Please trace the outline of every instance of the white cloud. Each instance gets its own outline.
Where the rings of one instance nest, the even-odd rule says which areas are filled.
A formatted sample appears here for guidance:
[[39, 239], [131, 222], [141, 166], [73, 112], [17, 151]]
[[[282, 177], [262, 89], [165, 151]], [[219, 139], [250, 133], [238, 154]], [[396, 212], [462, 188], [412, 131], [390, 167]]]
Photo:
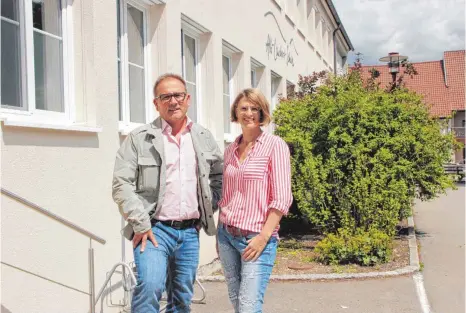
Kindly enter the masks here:
[[[407, 55], [411, 61], [416, 62], [443, 59], [443, 51], [465, 49], [465, 0], [333, 0], [336, 8], [356, 52], [362, 52], [365, 64], [377, 64], [379, 58], [386, 55], [390, 52], [398, 52], [403, 55]], [[354, 60], [354, 55], [350, 60]]]

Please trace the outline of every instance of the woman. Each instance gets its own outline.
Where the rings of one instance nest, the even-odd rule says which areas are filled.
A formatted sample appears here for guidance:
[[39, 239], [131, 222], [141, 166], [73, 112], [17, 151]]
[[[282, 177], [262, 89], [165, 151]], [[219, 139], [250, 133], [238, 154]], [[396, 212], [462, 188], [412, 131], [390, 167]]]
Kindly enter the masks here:
[[230, 298], [236, 313], [261, 313], [264, 295], [273, 267], [277, 249], [279, 222], [283, 215], [287, 213], [292, 201], [290, 170], [290, 153], [287, 145], [281, 138], [262, 131], [261, 127], [269, 124], [271, 119], [269, 105], [263, 94], [257, 89], [245, 89], [236, 98], [231, 108], [231, 121], [241, 124], [242, 133], [233, 143], [226, 148], [224, 155], [224, 169], [222, 198], [219, 203], [220, 210], [218, 232], [218, 250], [228, 287]]

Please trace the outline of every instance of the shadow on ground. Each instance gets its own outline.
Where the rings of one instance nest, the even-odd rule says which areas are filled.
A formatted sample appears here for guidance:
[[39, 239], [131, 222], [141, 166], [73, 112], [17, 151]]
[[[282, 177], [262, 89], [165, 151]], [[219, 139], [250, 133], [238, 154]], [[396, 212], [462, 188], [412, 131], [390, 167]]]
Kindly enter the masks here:
[[416, 232], [415, 233], [418, 238], [421, 238], [430, 237], [432, 236], [428, 233], [418, 229], [414, 231]]

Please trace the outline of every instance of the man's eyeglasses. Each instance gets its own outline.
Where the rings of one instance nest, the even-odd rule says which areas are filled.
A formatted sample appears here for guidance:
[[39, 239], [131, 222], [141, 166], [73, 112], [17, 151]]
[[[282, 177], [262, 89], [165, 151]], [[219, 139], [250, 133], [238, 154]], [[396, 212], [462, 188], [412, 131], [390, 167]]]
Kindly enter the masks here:
[[185, 100], [187, 93], [185, 92], [179, 92], [181, 93], [163, 94], [162, 94], [156, 97], [155, 98], [165, 103], [171, 101], [172, 97], [178, 102]]

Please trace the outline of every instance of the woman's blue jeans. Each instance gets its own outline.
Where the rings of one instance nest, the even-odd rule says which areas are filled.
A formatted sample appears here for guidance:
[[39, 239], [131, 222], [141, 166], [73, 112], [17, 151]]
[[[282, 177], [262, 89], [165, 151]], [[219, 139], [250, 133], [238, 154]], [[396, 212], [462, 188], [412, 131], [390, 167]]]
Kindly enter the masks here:
[[253, 234], [245, 237], [240, 235], [236, 237], [227, 232], [220, 224], [218, 230], [218, 243], [219, 255], [222, 265], [228, 288], [229, 297], [234, 307], [235, 313], [262, 313], [262, 309], [264, 296], [275, 261], [278, 242], [277, 238], [271, 237], [259, 258], [255, 261], [242, 261], [241, 254], [247, 246], [247, 241], [258, 234]]

